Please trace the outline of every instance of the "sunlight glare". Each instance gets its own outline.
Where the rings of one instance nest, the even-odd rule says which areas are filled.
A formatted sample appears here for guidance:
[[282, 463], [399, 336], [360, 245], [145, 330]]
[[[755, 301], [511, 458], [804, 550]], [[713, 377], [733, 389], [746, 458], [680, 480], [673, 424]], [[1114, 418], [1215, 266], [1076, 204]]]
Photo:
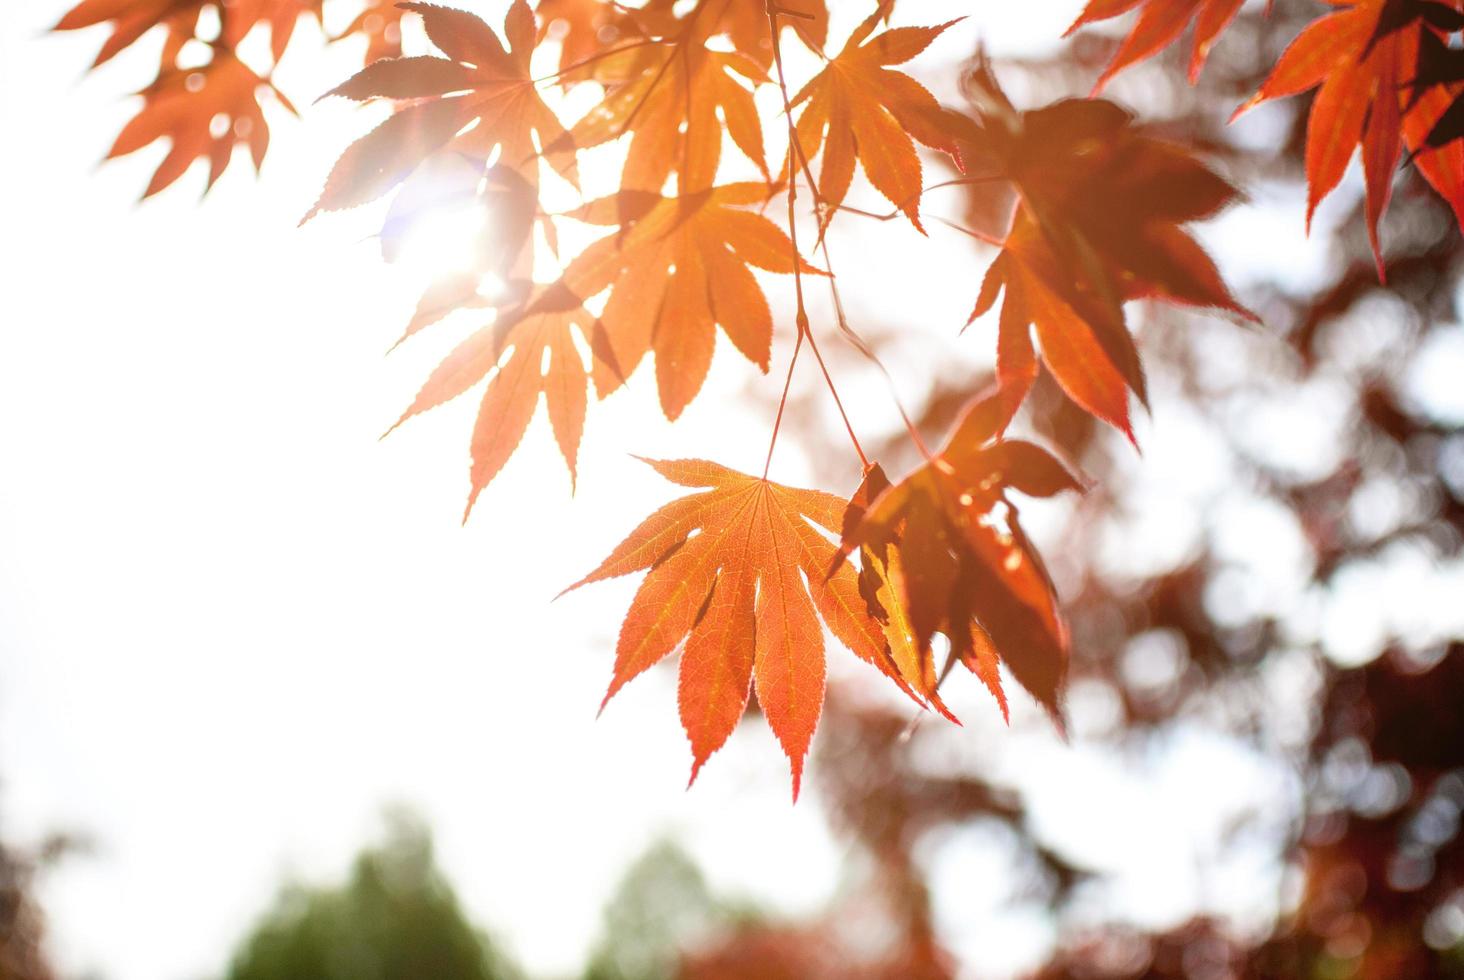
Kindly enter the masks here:
[[481, 248], [485, 225], [479, 209], [449, 203], [426, 209], [412, 218], [393, 261], [416, 281], [429, 282], [451, 273], [470, 271]]

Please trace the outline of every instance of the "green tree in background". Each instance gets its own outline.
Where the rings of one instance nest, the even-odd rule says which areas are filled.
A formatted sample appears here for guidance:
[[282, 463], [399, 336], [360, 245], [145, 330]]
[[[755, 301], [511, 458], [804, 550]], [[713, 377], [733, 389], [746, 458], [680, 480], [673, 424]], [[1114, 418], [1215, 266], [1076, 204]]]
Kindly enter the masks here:
[[713, 894], [696, 864], [684, 850], [669, 840], [653, 844], [627, 870], [604, 912], [604, 932], [590, 956], [584, 980], [668, 980], [679, 975], [681, 951], [697, 946], [743, 921], [757, 918], [752, 906], [738, 905]]
[[430, 833], [418, 819], [401, 813], [392, 815], [384, 842], [358, 856], [348, 883], [338, 888], [285, 887], [277, 900], [236, 952], [227, 980], [406, 980], [411, 977], [438, 980], [519, 980], [520, 972], [464, 915], [452, 889], [435, 864]]

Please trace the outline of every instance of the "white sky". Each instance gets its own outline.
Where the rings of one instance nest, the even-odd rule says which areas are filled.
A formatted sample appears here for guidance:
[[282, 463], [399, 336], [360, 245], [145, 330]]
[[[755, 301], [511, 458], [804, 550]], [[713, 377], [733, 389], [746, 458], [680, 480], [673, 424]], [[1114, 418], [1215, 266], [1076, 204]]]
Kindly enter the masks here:
[[[616, 628], [635, 583], [601, 586], [549, 603], [674, 489], [626, 455], [706, 455], [747, 470], [760, 465], [770, 418], [732, 399], [756, 374], [721, 343], [712, 383], [674, 428], [661, 421], [648, 377], [590, 412], [575, 499], [542, 417], [462, 528], [472, 399], [433, 412], [378, 442], [435, 362], [472, 322], [455, 322], [382, 359], [410, 314], [415, 285], [366, 243], [379, 211], [328, 219], [294, 230], [333, 158], [368, 120], [342, 104], [306, 109], [304, 124], [276, 115], [270, 158], [258, 183], [240, 161], [201, 204], [197, 170], [157, 200], [133, 204], [161, 151], [95, 166], [133, 106], [116, 95], [146, 83], [147, 56], [126, 57], [81, 81], [102, 34], [42, 38], [65, 3], [0, 6], [0, 187], [5, 188], [0, 350], [0, 804], [5, 834], [32, 840], [53, 829], [92, 836], [97, 849], [45, 878], [56, 955], [65, 968], [125, 980], [175, 980], [214, 973], [287, 872], [334, 877], [374, 830], [382, 803], [405, 800], [425, 813], [464, 901], [532, 970], [566, 972], [578, 966], [618, 873], [651, 840], [669, 832], [688, 842], [715, 882], [793, 911], [816, 908], [836, 885], [841, 852], [825, 833], [815, 786], [790, 810], [786, 766], [764, 726], [748, 726], [685, 793], [689, 756], [676, 719], [673, 674], [656, 670], [627, 688], [596, 723]], [[1194, 853], [1238, 796], [1284, 793], [1278, 773], [1205, 740], [1129, 765], [1037, 735], [1008, 736], [973, 684], [955, 694], [977, 745], [1041, 764], [1052, 777], [1037, 802], [1056, 813], [1087, 806], [1115, 861], [1138, 867], [1132, 888], [1214, 902], [1193, 875]], [[886, 224], [877, 257], [848, 244], [837, 253], [879, 286], [857, 296], [862, 319], [931, 330], [949, 352], [984, 262], [949, 237], [930, 242]], [[972, 963], [1011, 969], [1042, 942], [1041, 924], [1008, 922], [988, 850], [965, 838], [950, 842], [935, 883], [949, 942]], [[1061, 31], [1078, 5], [1065, 0], [1040, 17], [985, 14], [952, 31], [925, 64], [954, 62], [980, 32], [1014, 47]], [[301, 106], [351, 71], [355, 48], [321, 56], [302, 39], [283, 84]], [[1206, 795], [1176, 758], [1232, 767], [1234, 778]], [[791, 442], [776, 457], [773, 477], [798, 485], [811, 472]], [[851, 407], [867, 432], [893, 423], [877, 394]], [[921, 8], [925, 23], [969, 6], [952, 0]], [[1122, 804], [1128, 792], [1154, 797], [1141, 818]], [[990, 357], [969, 335], [955, 363]], [[913, 403], [927, 364], [903, 368]], [[971, 282], [973, 289], [919, 290], [925, 281]], [[767, 385], [781, 382], [782, 345]]]

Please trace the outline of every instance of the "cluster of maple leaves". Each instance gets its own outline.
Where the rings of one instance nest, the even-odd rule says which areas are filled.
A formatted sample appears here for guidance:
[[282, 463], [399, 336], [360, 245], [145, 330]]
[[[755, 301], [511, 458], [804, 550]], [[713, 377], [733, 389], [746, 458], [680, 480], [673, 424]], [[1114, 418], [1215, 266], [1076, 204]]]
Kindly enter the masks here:
[[[753, 693], [792, 764], [795, 794], [825, 692], [824, 628], [920, 704], [951, 718], [938, 689], [955, 663], [968, 667], [1006, 709], [999, 663], [1060, 722], [1069, 644], [1051, 581], [1008, 495], [1047, 496], [1082, 485], [1054, 456], [1004, 433], [1044, 365], [1071, 400], [1131, 438], [1130, 395], [1146, 400], [1144, 372], [1125, 317], [1125, 302], [1143, 297], [1249, 317], [1185, 225], [1223, 209], [1238, 192], [1185, 147], [1150, 135], [1124, 108], [1095, 96], [1022, 111], [1012, 105], [984, 64], [973, 70], [974, 113], [943, 106], [904, 67], [951, 25], [891, 27], [892, 0], [863, 0], [868, 14], [832, 54], [826, 0], [647, 0], [636, 7], [602, 0], [513, 0], [499, 29], [466, 10], [371, 0], [344, 32], [367, 38], [367, 66], [326, 95], [392, 105], [386, 121], [344, 150], [306, 218], [387, 197], [451, 199], [478, 217], [484, 230], [469, 266], [428, 286], [405, 332], [408, 337], [461, 307], [483, 308], [485, 322], [438, 365], [401, 420], [483, 387], [471, 444], [470, 506], [516, 449], [542, 401], [572, 479], [590, 402], [615, 392], [649, 357], [665, 416], [675, 420], [702, 389], [719, 329], [745, 358], [768, 371], [776, 320], [753, 269], [795, 277], [796, 352], [818, 344], [803, 303], [804, 280], [838, 283], [798, 248], [795, 216], [801, 190], [818, 222], [818, 252], [858, 173], [921, 231], [922, 145], [1017, 191], [1008, 229], [975, 294], [972, 320], [999, 304], [996, 387], [971, 400], [944, 447], [896, 485], [862, 455], [866, 478], [851, 499], [788, 487], [702, 460], [648, 461], [665, 479], [694, 491], [651, 514], [582, 584], [645, 571], [620, 632], [607, 702], [625, 683], [680, 648], [679, 708], [697, 769], [730, 737]], [[1308, 120], [1309, 217], [1361, 145], [1370, 238], [1383, 273], [1379, 226], [1405, 146], [1412, 164], [1464, 219], [1464, 56], [1450, 43], [1464, 26], [1458, 0], [1339, 0], [1296, 39], [1258, 93], [1241, 108], [1319, 87]], [[155, 29], [166, 36], [159, 74], [110, 153], [119, 156], [166, 137], [171, 147], [145, 193], [160, 191], [205, 157], [211, 186], [242, 142], [258, 166], [268, 147], [262, 92], [290, 104], [236, 49], [255, 27], [268, 30], [277, 64], [300, 17], [321, 18], [321, 0], [82, 0], [57, 29], [112, 25], [98, 64]], [[1193, 20], [1192, 81], [1242, 0], [1092, 0], [1070, 30], [1139, 10], [1098, 85], [1174, 42]], [[618, 192], [551, 218], [539, 203], [545, 166], [577, 188], [580, 152], [619, 140], [625, 151]], [[534, 279], [536, 229], [557, 254], [556, 220], [606, 229], [545, 282]], [[780, 90], [787, 144], [770, 160], [755, 92], [763, 85]], [[594, 86], [600, 99], [581, 119], [562, 120], [545, 96], [554, 87]], [[822, 67], [795, 90], [784, 76], [782, 46], [794, 39], [817, 55]], [[402, 18], [417, 17], [439, 55], [401, 55]], [[535, 49], [557, 44], [558, 66], [536, 76]], [[207, 47], [207, 63], [185, 69], [179, 59], [190, 41]], [[768, 203], [781, 196], [789, 205], [786, 225], [769, 218]], [[489, 277], [502, 288], [486, 298], [479, 286]], [[202, 37], [207, 12], [218, 30]]]

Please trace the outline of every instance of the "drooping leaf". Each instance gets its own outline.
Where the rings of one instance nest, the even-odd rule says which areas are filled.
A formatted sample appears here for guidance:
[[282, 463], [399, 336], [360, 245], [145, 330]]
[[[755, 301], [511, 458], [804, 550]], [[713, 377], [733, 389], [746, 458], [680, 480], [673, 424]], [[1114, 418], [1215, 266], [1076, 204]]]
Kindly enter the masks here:
[[574, 482], [578, 449], [586, 417], [588, 374], [575, 340], [576, 331], [587, 345], [594, 331], [593, 318], [581, 308], [577, 297], [566, 294], [560, 286], [541, 287], [522, 308], [502, 312], [498, 320], [470, 335], [437, 367], [393, 429], [410, 418], [464, 394], [491, 375], [483, 395], [471, 443], [470, 492], [464, 520], [482, 490], [496, 476], [519, 445], [542, 398], [556, 439]]
[[259, 91], [269, 84], [228, 51], [219, 51], [208, 65], [193, 70], [169, 69], [140, 93], [145, 101], [137, 115], [124, 126], [107, 155], [109, 159], [132, 153], [160, 139], [167, 139], [171, 146], [142, 195], [147, 198], [174, 183], [199, 157], [209, 160], [208, 186], [212, 187], [227, 166], [237, 145], [246, 145], [257, 170], [262, 163], [269, 143], [269, 131], [259, 99]]
[[[951, 721], [957, 721], [939, 695], [940, 678], [929, 647], [918, 645], [906, 598], [908, 592], [904, 564], [897, 549], [886, 549], [882, 554], [867, 546], [860, 549], [861, 566], [858, 577], [859, 588], [869, 612], [882, 625], [891, 660], [901, 681], [933, 708]], [[889, 482], [879, 464], [873, 464], [844, 512], [840, 534], [849, 534], [863, 518], [871, 503], [889, 488]]]
[[331, 40], [338, 41], [359, 36], [366, 39], [367, 45], [363, 61], [366, 66], [380, 60], [399, 58], [403, 55], [401, 32], [401, 21], [408, 11], [393, 0], [367, 0], [364, 8], [346, 28]]
[[164, 27], [169, 32], [162, 56], [162, 71], [176, 67], [176, 57], [184, 42], [194, 35], [199, 15], [208, 0], [82, 0], [58, 21], [53, 30], [60, 31], [79, 30], [106, 23], [111, 24], [112, 32], [97, 53], [93, 66], [100, 66], [155, 28]]
[[170, 35], [163, 49], [162, 70], [177, 68], [176, 57], [184, 41], [195, 36], [199, 15], [206, 8], [217, 9], [220, 19], [219, 45], [231, 52], [260, 23], [270, 28], [272, 56], [277, 63], [286, 48], [300, 17], [309, 14], [319, 19], [322, 0], [235, 0], [219, 3], [214, 0], [82, 0], [63, 16], [53, 29], [61, 31], [82, 29], [105, 23], [111, 23], [112, 33], [99, 51], [94, 66], [106, 62], [157, 27], [166, 27]]
[[841, 52], [791, 100], [794, 108], [803, 107], [796, 126], [799, 149], [808, 162], [823, 154], [817, 182], [818, 197], [831, 216], [845, 198], [858, 162], [872, 185], [920, 228], [919, 207], [922, 184], [922, 169], [915, 142], [946, 152], [958, 161], [957, 138], [971, 135], [963, 117], [942, 108], [931, 93], [911, 77], [888, 67], [912, 60], [955, 21], [933, 27], [891, 29], [870, 38], [888, 7], [883, 3], [852, 33]]
[[[701, 5], [677, 17], [677, 0], [650, 0], [639, 12], [639, 20], [659, 36], [671, 36], [693, 16], [709, 18], [712, 23], [705, 29], [710, 36], [726, 36], [734, 49], [766, 69], [773, 64], [773, 50], [766, 0], [729, 0]], [[826, 0], [786, 0], [777, 4], [780, 28], [793, 31], [813, 51], [821, 54], [828, 35], [829, 13]]]
[[1313, 21], [1293, 41], [1255, 95], [1235, 111], [1237, 116], [1260, 103], [1318, 88], [1308, 119], [1306, 153], [1308, 189], [1307, 225], [1320, 202], [1339, 184], [1356, 148], [1361, 145], [1366, 191], [1366, 225], [1381, 279], [1385, 273], [1379, 226], [1391, 196], [1393, 181], [1406, 136], [1410, 145], [1430, 158], [1417, 160], [1420, 171], [1457, 211], [1464, 214], [1464, 188], [1456, 165], [1428, 137], [1442, 116], [1438, 84], [1420, 72], [1420, 45], [1427, 34], [1438, 44], [1437, 30], [1450, 33], [1457, 28], [1435, 26], [1434, 7], [1449, 13], [1453, 7], [1421, 0], [1338, 0], [1337, 9]]
[[1022, 114], [1002, 108], [986, 113], [987, 142], [1000, 169], [1018, 190], [1020, 202], [1002, 251], [987, 271], [971, 320], [989, 310], [1005, 289], [998, 330], [998, 377], [1012, 408], [1023, 398], [1039, 370], [1029, 328], [1035, 328], [1041, 357], [1068, 395], [1084, 409], [1132, 436], [1128, 405], [1129, 391], [1146, 401], [1146, 387], [1140, 359], [1126, 325], [1123, 303], [1139, 297], [1222, 310], [1254, 319], [1230, 294], [1209, 256], [1180, 226], [1215, 213], [1236, 197], [1234, 188], [1179, 146], [1149, 136], [1121, 109], [1108, 101], [1068, 99]]
[[671, 174], [676, 174], [679, 194], [711, 188], [716, 179], [725, 134], [767, 176], [762, 129], [751, 86], [768, 80], [762, 67], [738, 51], [714, 51], [705, 45], [716, 26], [714, 18], [703, 15], [669, 40], [630, 47], [594, 63], [584, 75], [607, 87], [606, 96], [571, 128], [577, 146], [590, 148], [629, 135], [629, 144], [619, 187], [661, 194]]
[[[674, 420], [699, 391], [711, 364], [717, 324], [742, 354], [766, 372], [771, 351], [772, 313], [750, 268], [788, 274], [794, 270], [793, 245], [777, 224], [743, 207], [764, 202], [766, 186], [742, 182], [677, 197], [630, 191], [591, 202], [570, 215], [594, 224], [619, 225], [620, 230], [572, 262], [564, 275], [575, 293], [587, 299], [608, 287], [612, 289], [601, 317], [605, 337], [595, 366], [597, 390], [604, 394], [620, 386], [648, 351], [654, 351], [661, 404], [667, 417]], [[803, 261], [802, 271], [815, 274], [818, 270]]]
[[528, 67], [535, 40], [533, 16], [524, 0], [514, 0], [504, 24], [507, 47], [484, 21], [469, 13], [428, 4], [408, 3], [401, 6], [421, 15], [430, 40], [450, 57], [406, 57], [375, 62], [327, 94], [362, 101], [387, 98], [402, 104], [381, 126], [349, 146], [335, 165], [320, 196], [303, 221], [320, 212], [355, 207], [377, 199], [402, 182], [427, 157], [444, 149], [487, 162], [497, 153], [500, 165], [516, 170], [531, 187], [537, 187], [540, 154], [568, 180], [576, 180], [575, 150], [560, 122], [541, 97]]
[[824, 695], [825, 661], [821, 620], [842, 644], [899, 682], [879, 623], [869, 614], [853, 570], [847, 566], [830, 576], [836, 545], [825, 535], [837, 533], [846, 502], [827, 493], [791, 488], [701, 460], [646, 461], [670, 482], [704, 491], [674, 500], [647, 518], [599, 567], [570, 588], [649, 569], [620, 628], [613, 675], [605, 703], [625, 684], [683, 645], [678, 698], [681, 718], [693, 751], [692, 780], [709, 757], [726, 742], [745, 710], [751, 690], [755, 688], [761, 710], [792, 764], [794, 798], [798, 793], [805, 758], [819, 718]]
[[1194, 83], [1202, 70], [1211, 48], [1219, 36], [1236, 16], [1245, 0], [1089, 0], [1087, 5], [1063, 36], [1068, 36], [1083, 26], [1117, 17], [1138, 7], [1142, 8], [1134, 24], [1094, 87], [1093, 94], [1097, 95], [1111, 78], [1126, 67], [1152, 56], [1175, 41], [1190, 23], [1194, 24], [1193, 47], [1188, 71], [1190, 83]]
[[931, 638], [938, 632], [949, 638], [951, 657], [968, 667], [993, 692], [1005, 715], [1006, 703], [994, 662], [998, 657], [1062, 727], [1061, 697], [1068, 659], [1068, 633], [1059, 616], [1053, 586], [1040, 558], [1020, 527], [1017, 509], [1005, 495], [1009, 489], [1043, 497], [1082, 486], [1059, 462], [1034, 444], [998, 438], [1011, 415], [999, 390], [974, 401], [963, 415], [944, 449], [900, 483], [881, 492], [844, 528], [839, 558], [860, 550], [865, 556], [864, 572], [883, 574], [898, 604], [922, 672], [931, 671]]

